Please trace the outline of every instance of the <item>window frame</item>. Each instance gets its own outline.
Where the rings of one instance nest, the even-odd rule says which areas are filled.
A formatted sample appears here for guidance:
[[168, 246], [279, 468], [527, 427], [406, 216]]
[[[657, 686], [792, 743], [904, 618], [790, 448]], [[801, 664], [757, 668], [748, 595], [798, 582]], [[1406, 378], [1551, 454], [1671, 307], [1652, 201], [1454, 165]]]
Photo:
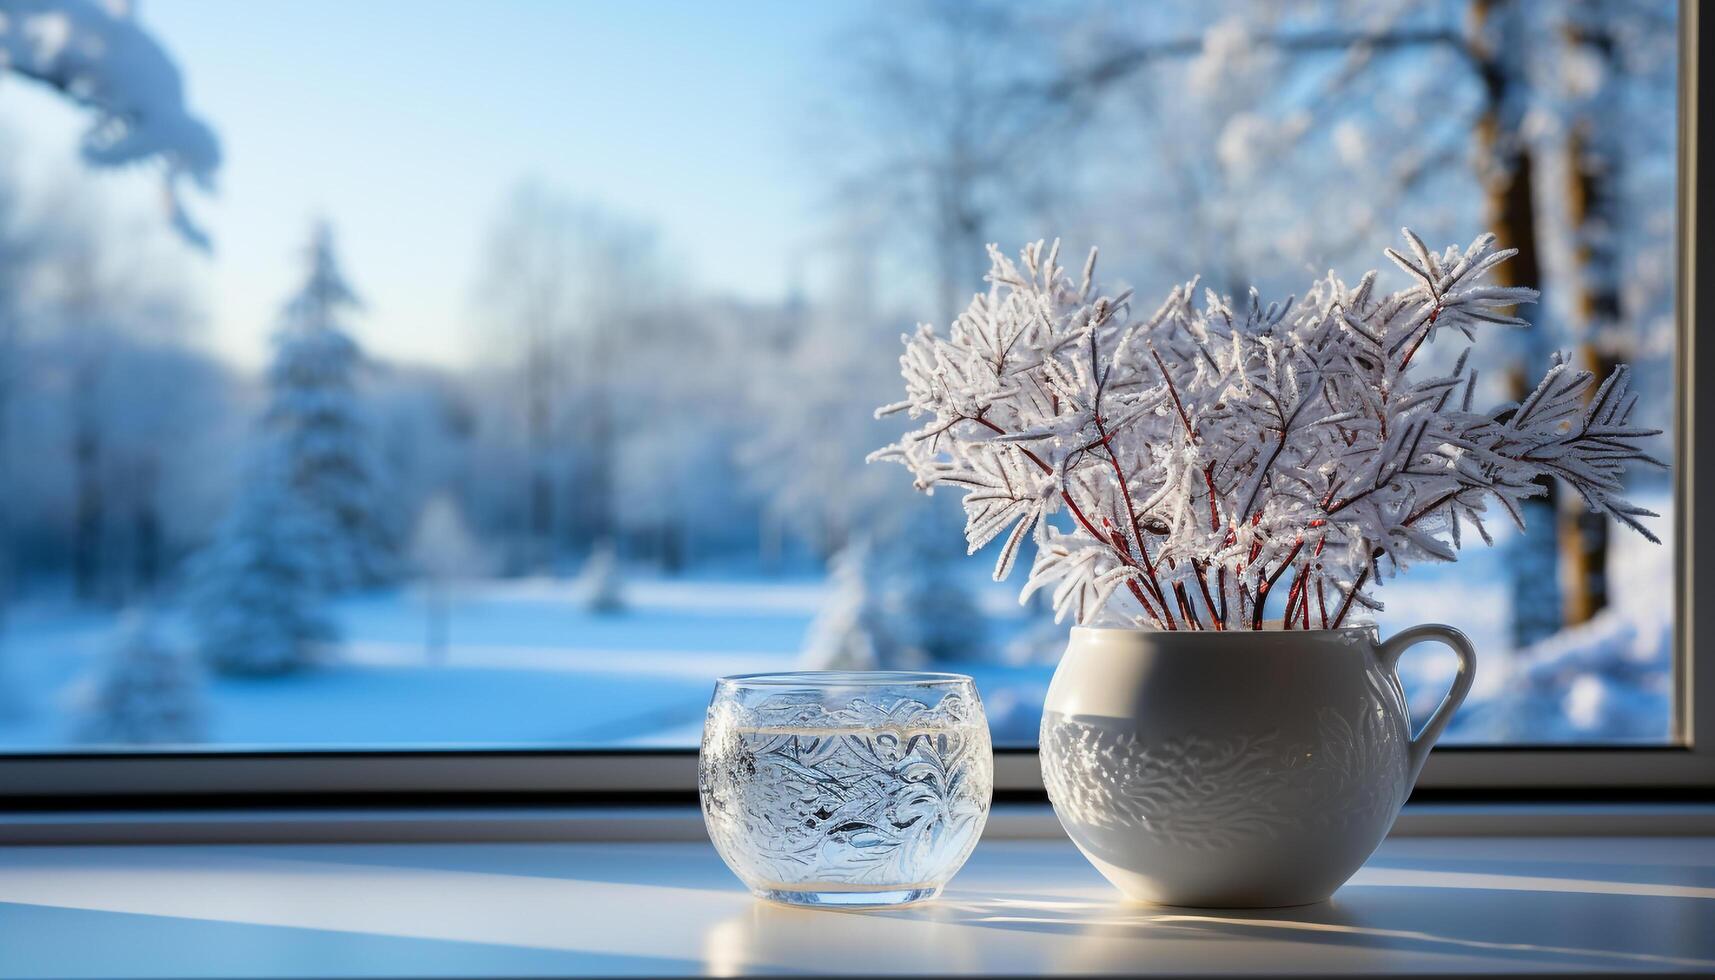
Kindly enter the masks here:
[[[1508, 793], [1522, 797], [1578, 794], [1616, 797], [1649, 794], [1702, 798], [1715, 794], [1715, 613], [1699, 656], [1702, 602], [1715, 603], [1715, 568], [1700, 581], [1692, 555], [1715, 552], [1715, 519], [1699, 523], [1694, 505], [1697, 486], [1715, 487], [1715, 445], [1708, 454], [1698, 453], [1697, 433], [1715, 433], [1715, 383], [1703, 390], [1694, 383], [1700, 373], [1715, 380], [1715, 341], [1699, 345], [1697, 325], [1715, 320], [1715, 298], [1704, 311], [1698, 287], [1707, 281], [1715, 297], [1715, 195], [1699, 195], [1700, 180], [1715, 164], [1715, 153], [1700, 155], [1700, 134], [1715, 131], [1715, 95], [1704, 100], [1701, 62], [1715, 44], [1715, 18], [1699, 17], [1699, 3], [1680, 1], [1678, 248], [1674, 538], [1676, 542], [1675, 709], [1672, 743], [1660, 745], [1448, 746], [1434, 750], [1417, 784], [1428, 795]], [[692, 750], [438, 749], [419, 750], [220, 750], [0, 754], [0, 809], [134, 805], [203, 805], [212, 801], [235, 802], [344, 800], [434, 798], [591, 802], [690, 798], [696, 779], [696, 754]], [[1038, 799], [1044, 793], [1034, 747], [996, 750], [996, 790], [1009, 798]], [[1702, 718], [1709, 734], [1698, 738]]]

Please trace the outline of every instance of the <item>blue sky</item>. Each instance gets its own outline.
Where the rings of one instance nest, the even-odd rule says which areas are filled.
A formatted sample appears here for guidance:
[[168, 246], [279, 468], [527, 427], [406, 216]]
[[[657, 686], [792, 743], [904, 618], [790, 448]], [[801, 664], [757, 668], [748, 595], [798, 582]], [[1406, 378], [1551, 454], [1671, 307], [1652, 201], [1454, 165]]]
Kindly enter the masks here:
[[[653, 223], [698, 286], [753, 297], [779, 296], [814, 224], [818, 183], [798, 137], [835, 33], [854, 16], [854, 3], [749, 2], [739, 5], [668, 0], [628, 3], [473, 0], [247, 0], [144, 0], [139, 16], [182, 65], [192, 108], [215, 125], [227, 153], [218, 197], [190, 202], [216, 238], [216, 255], [190, 261], [190, 278], [209, 316], [209, 342], [225, 355], [253, 365], [295, 271], [293, 263], [312, 217], [324, 213], [335, 221], [349, 274], [370, 304], [358, 332], [372, 348], [387, 355], [452, 363], [469, 360], [482, 347], [470, 324], [472, 288], [488, 228], [508, 191], [529, 176], [580, 198]], [[0, 86], [0, 124], [21, 141], [26, 174], [51, 175], [72, 161], [80, 117], [55, 101], [9, 79]], [[152, 205], [156, 185], [144, 173], [102, 176], [115, 202], [140, 209]]]

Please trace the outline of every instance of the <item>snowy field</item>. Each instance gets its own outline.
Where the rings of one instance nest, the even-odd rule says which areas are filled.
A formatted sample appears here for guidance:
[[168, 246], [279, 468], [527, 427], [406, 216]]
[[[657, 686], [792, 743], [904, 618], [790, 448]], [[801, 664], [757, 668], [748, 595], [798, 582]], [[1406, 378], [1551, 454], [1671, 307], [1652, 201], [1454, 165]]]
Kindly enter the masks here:
[[[585, 612], [572, 582], [544, 580], [498, 581], [467, 588], [453, 603], [446, 656], [434, 659], [426, 643], [425, 597], [408, 589], [345, 600], [335, 607], [346, 638], [337, 660], [300, 674], [260, 678], [209, 677], [206, 682], [207, 741], [229, 747], [507, 745], [599, 746], [694, 745], [714, 678], [729, 673], [791, 669], [824, 590], [817, 581], [629, 580], [624, 611], [610, 615]], [[15, 607], [3, 649], [5, 709], [0, 716], [0, 746], [15, 749], [63, 748], [74, 729], [81, 697], [118, 629], [118, 617], [46, 602]], [[1016, 713], [1021, 700], [1039, 703], [1051, 667], [1013, 668], [970, 664], [1001, 714]]]
[[[610, 615], [588, 612], [571, 580], [527, 579], [477, 583], [460, 590], [451, 604], [449, 643], [442, 658], [429, 652], [425, 595], [409, 588], [343, 600], [334, 608], [346, 639], [337, 657], [312, 670], [275, 678], [204, 678], [205, 742], [228, 747], [502, 746], [693, 746], [714, 677], [729, 673], [793, 669], [827, 587], [821, 580], [748, 577], [662, 579], [634, 575], [625, 581], [625, 610]], [[1383, 635], [1413, 623], [1435, 621], [1459, 625], [1478, 645], [1480, 667], [1476, 689], [1448, 737], [1458, 741], [1660, 740], [1669, 733], [1671, 552], [1626, 535], [1615, 537], [1616, 605], [1590, 624], [1567, 631], [1520, 655], [1509, 655], [1504, 596], [1506, 546], [1471, 550], [1457, 566], [1423, 566], [1381, 590], [1389, 608], [1380, 617]], [[121, 625], [118, 615], [38, 600], [12, 607], [0, 653], [0, 749], [65, 748], [73, 739], [81, 699]], [[1008, 586], [982, 583], [981, 603], [990, 625], [986, 659], [942, 666], [975, 675], [1001, 744], [1030, 744], [1052, 666], [1042, 662], [1017, 665], [1007, 651], [1014, 638], [1037, 624], [1022, 615]], [[1415, 715], [1423, 717], [1446, 690], [1453, 659], [1433, 646], [1408, 655], [1403, 668]]]
[[[427, 611], [424, 596], [408, 589], [343, 600], [335, 609], [346, 639], [337, 659], [316, 669], [282, 677], [207, 679], [208, 740], [225, 745], [318, 746], [521, 744], [628, 744], [701, 715], [712, 677], [728, 672], [788, 668], [820, 597], [816, 584], [631, 583], [624, 613], [597, 616], [583, 611], [571, 583], [525, 580], [475, 585], [453, 600], [446, 657], [432, 663], [426, 642]], [[0, 738], [11, 746], [48, 747], [65, 741], [85, 678], [95, 669], [116, 628], [115, 619], [48, 606], [26, 606], [15, 612], [4, 656], [13, 704]]]

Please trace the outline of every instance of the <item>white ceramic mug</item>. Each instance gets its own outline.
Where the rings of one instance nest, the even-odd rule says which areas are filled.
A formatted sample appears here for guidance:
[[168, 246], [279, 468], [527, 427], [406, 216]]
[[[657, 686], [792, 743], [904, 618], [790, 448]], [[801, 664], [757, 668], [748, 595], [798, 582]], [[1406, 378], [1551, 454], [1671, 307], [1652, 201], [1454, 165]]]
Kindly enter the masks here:
[[[1210, 907], [1274, 907], [1325, 900], [1357, 870], [1386, 836], [1438, 737], [1472, 686], [1475, 654], [1463, 634], [1447, 626], [1423, 624], [1380, 642], [1373, 627], [1302, 631], [1161, 632], [1076, 627], [1046, 697], [1040, 744], [1044, 780], [1059, 820], [1088, 859], [1128, 897], [1167, 904]], [[1460, 666], [1450, 691], [1414, 738], [1395, 666], [1404, 650], [1425, 639], [1444, 643], [1457, 654]]]

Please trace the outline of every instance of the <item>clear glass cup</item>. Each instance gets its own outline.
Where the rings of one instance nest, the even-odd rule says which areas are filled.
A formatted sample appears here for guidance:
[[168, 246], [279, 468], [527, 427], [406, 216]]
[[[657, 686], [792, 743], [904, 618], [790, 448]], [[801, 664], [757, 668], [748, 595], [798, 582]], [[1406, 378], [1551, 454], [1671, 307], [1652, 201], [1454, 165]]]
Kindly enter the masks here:
[[758, 897], [799, 906], [877, 907], [901, 905], [934, 897], [966, 860], [982, 832], [992, 798], [993, 758], [987, 721], [974, 682], [966, 675], [899, 671], [813, 671], [731, 676], [718, 680], [707, 714], [699, 763], [699, 791], [708, 832], [723, 860]]

